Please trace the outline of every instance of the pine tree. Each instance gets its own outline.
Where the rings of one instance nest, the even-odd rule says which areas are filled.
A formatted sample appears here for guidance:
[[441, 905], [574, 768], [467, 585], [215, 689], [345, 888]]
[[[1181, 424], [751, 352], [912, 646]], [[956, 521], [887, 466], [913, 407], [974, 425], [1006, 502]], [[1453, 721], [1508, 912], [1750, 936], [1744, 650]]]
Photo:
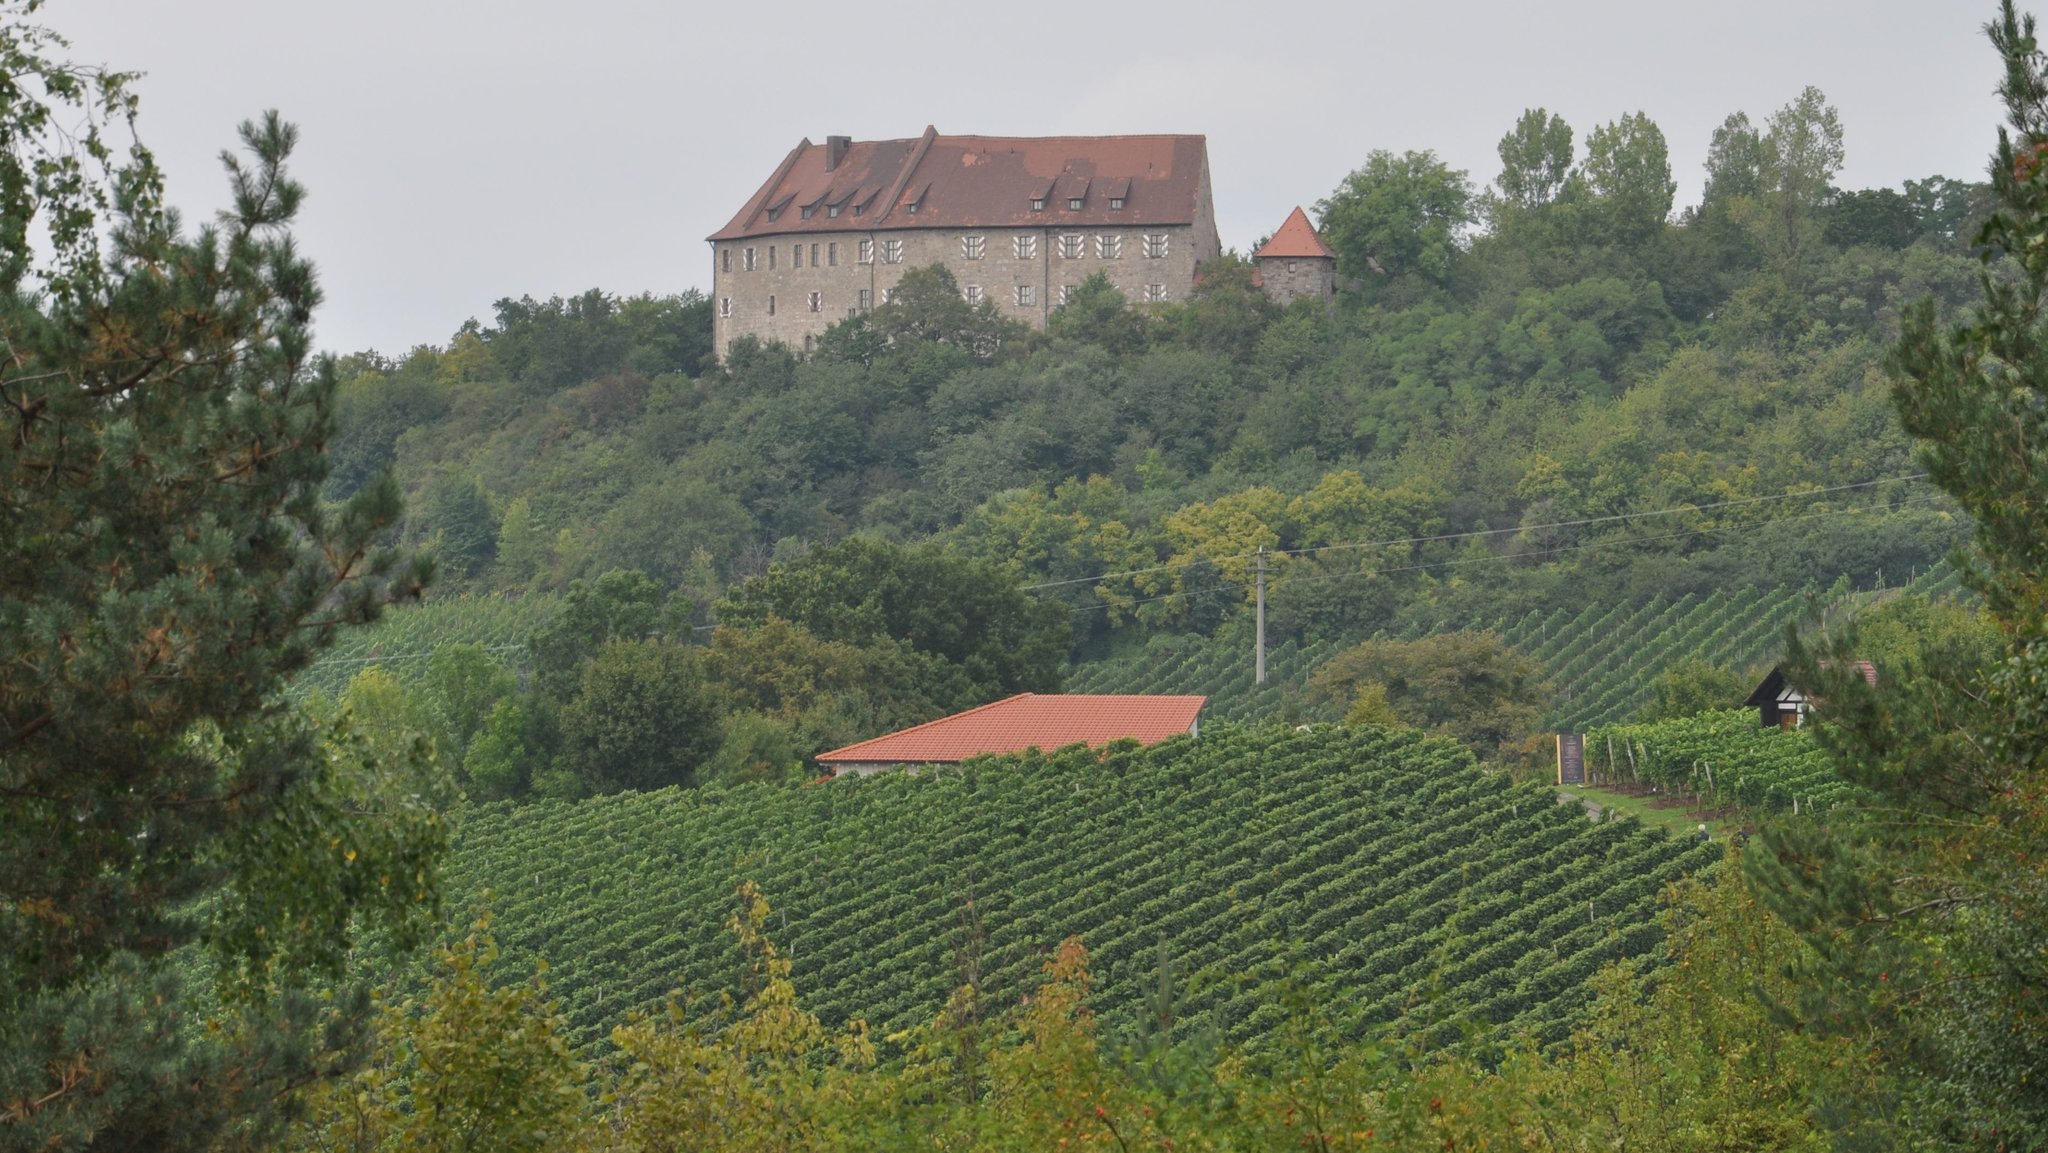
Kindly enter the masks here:
[[368, 919], [409, 932], [432, 906], [437, 821], [404, 776], [342, 730], [328, 730], [284, 704], [280, 688], [343, 628], [418, 590], [430, 573], [377, 542], [400, 511], [388, 476], [334, 510], [319, 501], [334, 407], [333, 371], [309, 352], [316, 279], [285, 230], [303, 196], [284, 168], [296, 133], [273, 113], [242, 128], [245, 157], [224, 154], [233, 204], [216, 222], [188, 232], [164, 204], [162, 176], [134, 133], [137, 104], [129, 76], [63, 62], [64, 41], [29, 23], [40, 0], [0, 4], [0, 1147], [177, 1149], [259, 1136], [299, 1082], [339, 1071], [362, 1040], [364, 998], [328, 984]]
[[2048, 67], [2033, 26], [2008, 0], [1987, 31], [2003, 59], [2010, 128], [2002, 131], [1991, 174], [2001, 206], [1979, 237], [1987, 254], [1980, 301], [1957, 323], [1945, 325], [1925, 303], [1907, 315], [1895, 357], [1895, 401], [1931, 478], [1976, 520], [1967, 577], [2003, 633], [2003, 651], [1989, 663], [1968, 644], [1937, 645], [1879, 670], [1879, 686], [1864, 683], [1854, 634], [1794, 652], [1795, 676], [1821, 704], [1818, 733], [1842, 772], [1878, 798], [1861, 813], [1775, 829], [1744, 861], [1774, 905], [1818, 950], [1791, 1009], [1806, 1028], [1857, 1035], [1886, 1060], [1893, 1084], [1858, 1101], [1817, 1103], [1844, 1129], [1909, 1132], [1915, 1147], [2048, 1149], [2048, 722], [2048, 391], [2048, 121]]

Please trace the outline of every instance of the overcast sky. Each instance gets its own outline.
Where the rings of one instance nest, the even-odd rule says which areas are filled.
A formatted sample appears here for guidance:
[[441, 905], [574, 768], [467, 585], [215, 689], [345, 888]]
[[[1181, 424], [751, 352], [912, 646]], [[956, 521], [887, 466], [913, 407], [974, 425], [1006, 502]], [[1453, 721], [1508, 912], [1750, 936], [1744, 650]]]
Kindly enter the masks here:
[[275, 107], [303, 129], [294, 171], [310, 190], [297, 235], [320, 267], [328, 301], [317, 318], [320, 345], [337, 352], [443, 343], [467, 317], [489, 320], [494, 299], [601, 289], [621, 294], [709, 287], [707, 235], [724, 224], [799, 139], [912, 137], [933, 123], [944, 133], [1023, 134], [1206, 133], [1224, 244], [1246, 249], [1298, 204], [1311, 207], [1374, 149], [1432, 149], [1483, 184], [1498, 172], [1495, 144], [1527, 106], [1560, 112], [1579, 134], [1629, 111], [1647, 111], [1668, 136], [1681, 204], [1697, 200], [1709, 133], [1737, 109], [1759, 121], [1813, 84], [1840, 110], [1848, 145], [1843, 187], [1891, 186], [1932, 173], [1978, 179], [1996, 135], [1995, 60], [1980, 32], [1993, 0], [1547, 0], [1260, 3], [1160, 0], [1033, 4], [744, 2], [712, 4], [658, 0], [362, 0], [318, 4], [256, 0], [50, 0], [41, 18], [72, 40], [76, 59], [144, 72], [142, 131], [166, 168], [174, 201], [197, 217], [224, 202], [215, 156], [242, 119]]

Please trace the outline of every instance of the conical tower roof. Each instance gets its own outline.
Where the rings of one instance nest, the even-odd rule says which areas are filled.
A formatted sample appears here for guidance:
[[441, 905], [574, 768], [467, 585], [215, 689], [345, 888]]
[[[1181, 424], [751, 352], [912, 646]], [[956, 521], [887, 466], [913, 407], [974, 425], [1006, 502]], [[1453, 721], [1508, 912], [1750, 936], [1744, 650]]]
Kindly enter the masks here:
[[1301, 207], [1297, 206], [1265, 245], [1254, 254], [1254, 259], [1278, 258], [1291, 259], [1313, 258], [1335, 260], [1335, 254], [1322, 241]]

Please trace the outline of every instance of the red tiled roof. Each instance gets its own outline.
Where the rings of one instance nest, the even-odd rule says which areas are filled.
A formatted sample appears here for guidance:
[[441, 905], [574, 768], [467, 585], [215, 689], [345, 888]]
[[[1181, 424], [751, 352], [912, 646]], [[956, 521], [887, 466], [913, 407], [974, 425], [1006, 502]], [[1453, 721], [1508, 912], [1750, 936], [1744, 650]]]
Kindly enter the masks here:
[[[930, 126], [919, 139], [848, 142], [837, 164], [827, 171], [829, 146], [802, 141], [725, 227], [706, 239], [716, 241], [799, 232], [862, 232], [883, 228], [1160, 226], [1190, 224], [1197, 219], [1206, 166], [1206, 138], [1196, 135], [1020, 138], [940, 135]], [[825, 210], [856, 187], [889, 194], [854, 215], [850, 204], [835, 218]], [[1067, 208], [1069, 197], [1080, 193], [1084, 204], [1077, 210]], [[1033, 197], [1046, 199], [1043, 210], [1030, 209]], [[1108, 207], [1113, 195], [1124, 202], [1120, 209]]]
[[817, 761], [826, 764], [950, 763], [978, 755], [1016, 752], [1035, 747], [1047, 751], [1080, 742], [1097, 748], [1117, 739], [1132, 738], [1150, 745], [1192, 729], [1206, 696], [1099, 695], [1023, 693], [966, 711], [819, 755]]
[[1275, 258], [1310, 258], [1335, 259], [1335, 254], [1324, 243], [1302, 209], [1297, 206], [1265, 245], [1254, 254], [1254, 259]]

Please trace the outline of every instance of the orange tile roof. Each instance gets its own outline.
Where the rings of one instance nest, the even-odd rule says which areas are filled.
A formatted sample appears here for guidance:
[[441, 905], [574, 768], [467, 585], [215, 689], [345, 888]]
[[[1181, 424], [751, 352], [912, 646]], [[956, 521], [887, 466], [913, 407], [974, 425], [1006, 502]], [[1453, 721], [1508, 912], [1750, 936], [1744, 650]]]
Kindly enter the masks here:
[[1100, 747], [1118, 739], [1133, 738], [1146, 745], [1191, 731], [1206, 696], [1101, 695], [1023, 693], [973, 709], [819, 755], [816, 760], [827, 765], [857, 764], [950, 763], [978, 755], [1016, 752], [1035, 747], [1047, 751], [1077, 743]]
[[[717, 241], [791, 233], [868, 232], [879, 228], [1048, 227], [1166, 226], [1192, 223], [1199, 219], [1206, 178], [1206, 141], [1200, 134], [1091, 137], [1003, 137], [942, 135], [930, 126], [919, 139], [845, 142], [843, 152], [803, 139], [726, 226], [707, 239]], [[855, 214], [850, 205], [836, 217], [819, 207], [837, 205], [853, 190], [891, 194]], [[1030, 209], [1033, 197], [1046, 200], [1040, 211]], [[1069, 209], [1069, 198], [1080, 198], [1082, 208]]]
[[1302, 209], [1297, 205], [1269, 241], [1254, 254], [1254, 259], [1275, 258], [1310, 258], [1335, 259], [1335, 253], [1326, 246]]

